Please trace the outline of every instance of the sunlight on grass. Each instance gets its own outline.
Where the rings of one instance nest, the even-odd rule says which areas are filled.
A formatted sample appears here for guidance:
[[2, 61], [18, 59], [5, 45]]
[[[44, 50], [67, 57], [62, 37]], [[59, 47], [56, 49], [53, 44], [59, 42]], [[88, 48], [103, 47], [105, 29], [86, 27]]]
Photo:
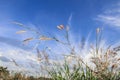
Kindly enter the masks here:
[[[40, 74], [39, 77], [41, 78], [36, 78], [32, 76], [26, 76], [26, 74], [18, 73], [13, 74], [8, 71], [7, 68], [0, 67], [0, 78], [6, 80], [37, 80], [35, 79], [40, 80], [120, 80], [120, 74], [119, 67], [120, 69], [119, 63], [120, 65], [120, 59], [119, 54], [120, 48], [119, 46], [113, 47], [109, 45], [103, 46], [101, 46], [102, 40], [102, 29], [98, 28], [96, 30], [96, 40], [95, 44], [90, 45], [89, 49], [85, 47], [85, 40], [83, 39], [82, 38], [80, 46], [78, 49], [81, 51], [76, 51], [76, 47], [72, 44], [70, 39], [69, 30], [70, 30], [68, 26], [61, 25], [57, 26], [58, 30], [64, 31], [65, 33], [65, 41], [63, 41], [53, 36], [53, 37], [46, 35], [41, 34], [37, 31], [26, 26], [20, 23], [16, 22], [13, 23], [16, 24], [32, 32], [34, 32], [39, 36], [35, 37], [33, 36], [24, 40], [23, 39], [23, 43], [29, 43], [32, 41], [36, 40], [38, 41], [37, 45], [38, 44], [35, 48], [35, 49], [37, 53], [37, 57], [36, 59], [40, 65], [39, 67], [40, 69], [38, 74]], [[69, 54], [61, 54], [60, 56], [57, 56], [56, 55], [56, 60], [52, 60], [49, 56], [54, 55], [56, 54], [52, 54], [51, 55], [47, 54], [51, 51], [48, 47], [46, 47], [42, 50], [39, 49], [39, 42], [42, 41], [54, 41], [58, 43], [63, 45], [68, 48], [69, 52]], [[21, 30], [15, 33], [19, 34], [23, 34], [27, 31], [25, 30]], [[88, 55], [92, 55], [87, 58], [84, 57], [80, 54], [86, 54], [86, 51]], [[15, 60], [12, 61], [16, 64]], [[35, 69], [34, 65], [30, 65], [34, 67]], [[59, 59], [59, 57], [63, 57]], [[104, 47], [108, 46], [107, 47], [107, 48]], [[34, 45], [36, 45], [35, 43]], [[88, 60], [85, 60], [86, 59]]]

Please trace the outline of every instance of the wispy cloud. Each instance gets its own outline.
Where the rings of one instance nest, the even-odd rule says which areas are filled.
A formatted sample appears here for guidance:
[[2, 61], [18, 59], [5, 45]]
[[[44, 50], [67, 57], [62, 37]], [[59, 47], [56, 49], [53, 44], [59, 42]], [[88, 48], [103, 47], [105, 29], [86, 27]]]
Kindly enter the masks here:
[[97, 16], [97, 20], [101, 21], [102, 22], [105, 24], [109, 25], [110, 26], [118, 29], [119, 28], [120, 30], [120, 1], [119, 4], [117, 3], [113, 5], [108, 5], [110, 6], [106, 9], [105, 10], [105, 11]]
[[[25, 50], [29, 49], [26, 45], [26, 47], [21, 44], [21, 40], [20, 42], [19, 40], [6, 37], [4, 37], [0, 36], [0, 42], [5, 43], [12, 46], [17, 47], [18, 47]], [[0, 47], [1, 47], [1, 46], [0, 45]]]

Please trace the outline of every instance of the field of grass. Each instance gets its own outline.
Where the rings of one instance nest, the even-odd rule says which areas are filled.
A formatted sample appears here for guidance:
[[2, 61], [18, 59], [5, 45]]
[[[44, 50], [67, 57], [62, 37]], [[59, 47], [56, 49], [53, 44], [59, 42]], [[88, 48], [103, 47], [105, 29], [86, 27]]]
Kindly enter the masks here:
[[[46, 40], [44, 41], [51, 40], [55, 41], [58, 43], [64, 45], [68, 47], [70, 51], [69, 55], [64, 56], [64, 60], [63, 58], [62, 63], [61, 62], [55, 63], [55, 62], [53, 63], [49, 62], [49, 55], [47, 55], [47, 51], [40, 51], [38, 47], [36, 48], [38, 56], [37, 56], [38, 58], [37, 59], [39, 62], [44, 61], [46, 62], [45, 66], [51, 66], [49, 67], [42, 67], [44, 71], [46, 71], [49, 78], [39, 77], [41, 78], [36, 78], [32, 76], [27, 76], [20, 73], [19, 72], [14, 74], [14, 75], [9, 73], [9, 72], [7, 69], [7, 68], [0, 67], [0, 80], [120, 80], [120, 60], [120, 55], [119, 57], [120, 51], [120, 46], [113, 47], [109, 45], [106, 46], [108, 46], [107, 48], [101, 47], [100, 48], [100, 44], [102, 39], [102, 30], [99, 28], [96, 29], [96, 40], [95, 44], [90, 46], [88, 51], [91, 56], [89, 59], [89, 62], [91, 63], [87, 63], [80, 54], [82, 54], [83, 53], [78, 54], [75, 49], [73, 45], [71, 44], [69, 36], [69, 29], [68, 25], [66, 28], [64, 25], [61, 25], [56, 27], [60, 30], [64, 30], [65, 32], [65, 42], [60, 40], [55, 37], [48, 37], [44, 35], [40, 35], [38, 34], [40, 33], [32, 29], [28, 28], [26, 28], [23, 24], [17, 23], [16, 24], [21, 26], [34, 32], [39, 35], [39, 38], [38, 40]], [[24, 43], [29, 42], [32, 40], [34, 40], [34, 38], [28, 38], [23, 41]], [[84, 47], [84, 40], [82, 40], [80, 49], [82, 50]], [[18, 34], [26, 32], [22, 30], [17, 32]]]

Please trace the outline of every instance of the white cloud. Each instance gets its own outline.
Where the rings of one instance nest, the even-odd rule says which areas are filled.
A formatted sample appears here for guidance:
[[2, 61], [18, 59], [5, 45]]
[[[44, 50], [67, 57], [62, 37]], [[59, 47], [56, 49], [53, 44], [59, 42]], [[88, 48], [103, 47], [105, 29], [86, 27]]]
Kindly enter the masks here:
[[[97, 16], [97, 20], [103, 22], [103, 23], [115, 28], [118, 28], [116, 29], [120, 28], [120, 5], [118, 4], [114, 5], [112, 5], [108, 7], [105, 11]], [[120, 3], [120, 2], [119, 1], [119, 3]]]
[[104, 22], [104, 23], [109, 25], [112, 26], [120, 28], [120, 16], [115, 16], [109, 15], [111, 16], [107, 15], [99, 15], [98, 17], [100, 21]]

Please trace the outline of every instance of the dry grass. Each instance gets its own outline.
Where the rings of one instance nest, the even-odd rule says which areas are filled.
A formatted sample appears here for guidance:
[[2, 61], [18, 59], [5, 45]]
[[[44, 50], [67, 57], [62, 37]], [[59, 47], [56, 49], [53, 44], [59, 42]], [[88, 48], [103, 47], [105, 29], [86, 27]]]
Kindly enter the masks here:
[[[67, 26], [61, 25], [56, 27], [60, 30], [64, 30], [65, 32], [65, 40], [67, 41], [62, 41], [55, 37], [51, 37], [43, 35], [39, 35], [39, 32], [36, 31], [27, 27], [27, 28], [22, 24], [20, 23], [15, 23], [18, 25], [22, 26], [27, 29], [34, 32], [40, 37], [37, 37], [38, 42], [40, 40], [52, 40], [57, 42], [60, 44], [67, 46], [69, 49], [70, 50], [69, 55], [63, 55], [64, 59], [60, 61], [62, 62], [51, 62], [49, 58], [49, 54], [48, 54], [46, 49], [42, 50], [39, 50], [38, 46], [36, 49], [37, 51], [37, 59], [41, 65], [41, 61], [42, 62], [46, 63], [44, 65], [46, 66], [40, 66], [41, 70], [43, 70], [47, 72], [50, 77], [54, 80], [120, 80], [120, 70], [119, 72], [120, 65], [119, 67], [120, 62], [120, 58], [119, 54], [120, 48], [119, 46], [114, 48], [111, 48], [113, 47], [108, 45], [108, 48], [100, 47], [100, 43], [102, 39], [102, 30], [99, 28], [96, 29], [96, 42], [95, 46], [92, 45], [89, 50], [92, 50], [88, 52], [92, 55], [89, 59], [93, 66], [91, 66], [87, 63], [84, 60], [80, 54], [82, 53], [78, 53], [73, 45], [71, 44], [69, 34], [69, 27]], [[27, 77], [24, 75], [18, 73], [11, 77], [8, 73], [1, 72], [1, 76], [6, 76], [6, 78], [6, 80], [7, 80], [7, 77], [10, 77], [13, 79], [17, 77], [20, 80], [43, 80], [41, 79], [36, 79], [32, 77]], [[84, 48], [85, 42], [85, 40], [83, 39], [80, 46], [80, 50]], [[23, 42], [31, 41], [35, 39], [36, 40], [36, 38], [33, 38], [34, 37], [26, 39]], [[42, 79], [45, 80], [51, 80], [49, 79]], [[7, 72], [9, 71], [4, 71]], [[24, 32], [23, 30], [22, 32]], [[34, 66], [33, 64], [32, 66]], [[6, 70], [5, 68], [4, 70]], [[4, 75], [2, 74], [4, 73]]]

